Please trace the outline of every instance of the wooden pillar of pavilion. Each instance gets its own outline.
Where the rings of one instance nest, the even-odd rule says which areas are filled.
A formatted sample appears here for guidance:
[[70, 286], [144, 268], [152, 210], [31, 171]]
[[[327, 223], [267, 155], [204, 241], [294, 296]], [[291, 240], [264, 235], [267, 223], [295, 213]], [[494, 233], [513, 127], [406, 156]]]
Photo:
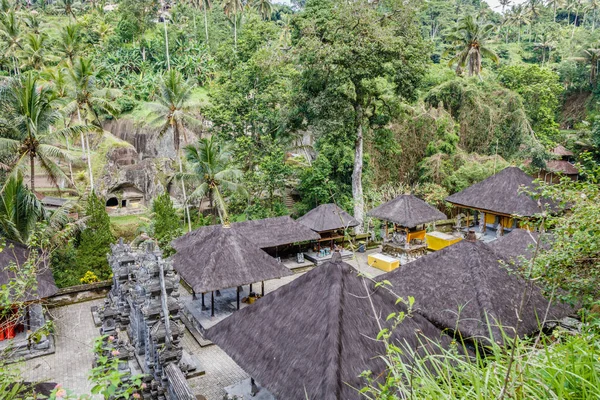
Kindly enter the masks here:
[[261, 296], [264, 297], [265, 293], [265, 288], [264, 281], [262, 281], [261, 284]]
[[214, 291], [211, 291], [211, 315], [213, 318], [215, 314], [214, 313]]

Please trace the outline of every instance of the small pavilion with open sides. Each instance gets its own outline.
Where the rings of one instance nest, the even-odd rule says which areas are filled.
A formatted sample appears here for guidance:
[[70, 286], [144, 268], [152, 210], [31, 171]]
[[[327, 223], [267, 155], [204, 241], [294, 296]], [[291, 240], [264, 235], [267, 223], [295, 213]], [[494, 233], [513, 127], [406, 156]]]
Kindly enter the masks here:
[[533, 178], [517, 167], [508, 167], [494, 175], [446, 198], [446, 201], [461, 209], [467, 209], [479, 214], [479, 218], [475, 218], [480, 233], [485, 234], [492, 240], [497, 236], [501, 236], [506, 231], [521, 227], [527, 227], [528, 221], [548, 207], [555, 208], [549, 200], [545, 199], [535, 200], [529, 192], [536, 191], [536, 185]]
[[[400, 196], [369, 211], [366, 215], [385, 221], [384, 244], [383, 252], [400, 256], [406, 255], [410, 257], [421, 254], [426, 251], [426, 246], [425, 241], [426, 235], [425, 224], [433, 222], [447, 219], [446, 215], [434, 207], [428, 204], [424, 201], [413, 195], [406, 194]], [[390, 223], [392, 224], [391, 235], [390, 234]]]
[[[369, 369], [375, 382], [386, 378], [386, 363], [381, 356], [385, 354], [385, 344], [376, 338], [382, 328], [392, 329], [393, 333], [389, 341], [404, 350], [411, 349], [422, 355], [425, 351], [435, 353], [433, 342], [446, 346], [450, 343], [449, 337], [420, 315], [407, 318], [394, 329], [386, 317], [392, 313], [406, 310], [388, 291], [374, 290], [373, 282], [362, 276], [336, 253], [329, 261], [270, 293], [254, 305], [245, 308], [206, 331], [206, 336], [233, 358], [252, 378], [226, 389], [228, 394], [246, 398], [298, 400], [309, 399], [332, 400], [358, 400], [364, 397], [357, 391], [368, 383], [360, 374]], [[411, 350], [406, 350], [400, 357], [407, 363], [411, 363]], [[254, 396], [250, 395], [252, 385], [259, 392]]]
[[[260, 295], [254, 293], [253, 284], [261, 283], [261, 295], [264, 295], [264, 281], [284, 277], [292, 274], [289, 269], [255, 245], [237, 230], [230, 226], [214, 225], [195, 230], [194, 243], [187, 246], [178, 247], [173, 259], [174, 268], [193, 293], [193, 300], [185, 305], [189, 322], [197, 322], [195, 328], [200, 332], [230, 315], [234, 310], [240, 310], [242, 297], [251, 302]], [[210, 295], [210, 307], [207, 307], [205, 295]]]
[[[334, 250], [335, 243], [338, 241], [343, 241], [347, 234], [349, 229], [359, 225], [358, 221], [334, 203], [320, 205], [296, 220], [298, 222], [316, 233], [321, 237], [316, 242], [316, 247], [306, 253], [307, 258], [317, 262], [329, 259]], [[341, 250], [342, 257], [348, 256], [352, 256], [351, 252]], [[322, 251], [328, 249], [330, 254], [323, 254]]]

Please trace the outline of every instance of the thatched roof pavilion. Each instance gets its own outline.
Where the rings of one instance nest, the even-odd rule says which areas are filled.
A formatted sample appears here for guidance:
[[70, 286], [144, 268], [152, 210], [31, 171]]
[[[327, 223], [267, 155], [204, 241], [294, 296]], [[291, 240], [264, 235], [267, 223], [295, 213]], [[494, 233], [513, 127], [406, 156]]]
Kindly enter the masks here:
[[359, 222], [353, 217], [334, 203], [320, 205], [296, 220], [301, 224], [316, 232], [324, 232], [345, 229], [359, 225]]
[[522, 192], [522, 187], [530, 191], [535, 190], [534, 179], [517, 167], [508, 167], [496, 174], [461, 191], [446, 198], [446, 201], [459, 207], [473, 209], [498, 215], [508, 216], [517, 215], [525, 217], [530, 217], [541, 212], [540, 206], [537, 200], [533, 199], [529, 194]]
[[[457, 329], [463, 338], [490, 338], [499, 342], [504, 341], [497, 324], [499, 323], [509, 337], [514, 335], [517, 324], [517, 314], [523, 293], [527, 292], [525, 304], [517, 334], [524, 335], [536, 332], [539, 328], [538, 321], [543, 320], [548, 304], [538, 287], [514, 273], [509, 271], [502, 261], [507, 262], [487, 245], [481, 242], [462, 241], [437, 252], [431, 253], [405, 265], [401, 268], [381, 276], [376, 279], [390, 281], [394, 292], [401, 296], [413, 296], [415, 300], [415, 310], [437, 326], [451, 331]], [[548, 320], [556, 320], [568, 315], [571, 309], [557, 303], [549, 308]], [[491, 331], [486, 320], [490, 321]]]
[[177, 248], [177, 252], [173, 257], [173, 264], [175, 269], [195, 293], [205, 293], [222, 289], [236, 287], [272, 279], [279, 278], [292, 274], [289, 270], [250, 241], [235, 228], [218, 225], [207, 227], [194, 231], [194, 244]]
[[[313, 240], [317, 240], [321, 237], [316, 233], [288, 216], [277, 217], [233, 223], [230, 227], [257, 247], [263, 249], [270, 248]], [[173, 241], [173, 247], [178, 251], [184, 248], [194, 245], [204, 238], [207, 231], [215, 230], [215, 226], [207, 226], [195, 230], [180, 237]]]
[[[7, 284], [15, 277], [15, 273], [9, 269], [9, 264], [23, 265], [29, 259], [30, 250], [28, 247], [20, 243], [5, 239], [5, 247], [0, 253], [0, 286]], [[24, 302], [37, 301], [49, 297], [57, 293], [58, 289], [55, 283], [51, 270], [48, 265], [46, 258], [42, 257], [37, 267], [37, 289], [28, 291], [23, 298], [15, 299]]]
[[372, 217], [391, 222], [406, 228], [411, 228], [434, 221], [443, 220], [447, 218], [445, 214], [413, 195], [400, 195], [394, 199], [371, 210], [366, 214]]
[[[366, 370], [371, 370], [375, 378], [385, 376], [386, 366], [383, 360], [376, 356], [385, 354], [385, 345], [375, 339], [380, 329], [378, 323], [385, 328], [390, 326], [384, 319], [391, 313], [403, 310], [385, 290], [374, 290], [368, 280], [358, 276], [358, 272], [335, 256], [331, 261], [299, 277], [290, 283], [270, 293], [254, 305], [245, 308], [208, 330], [205, 335], [231, 356], [240, 366], [278, 399], [295, 400], [313, 399], [328, 400], [351, 400], [364, 398], [356, 391], [367, 384], [359, 375]], [[448, 338], [419, 314], [400, 323], [393, 338], [399, 346], [406, 346], [423, 351], [423, 343], [429, 343], [428, 339], [448, 344]]]
[[524, 229], [514, 229], [512, 232], [488, 243], [493, 250], [502, 257], [516, 264], [521, 264], [522, 259], [529, 260], [533, 257], [537, 241], [541, 240], [540, 245], [540, 251], [546, 250], [550, 247], [552, 238], [550, 234], [541, 234], [538, 232], [529, 231]]

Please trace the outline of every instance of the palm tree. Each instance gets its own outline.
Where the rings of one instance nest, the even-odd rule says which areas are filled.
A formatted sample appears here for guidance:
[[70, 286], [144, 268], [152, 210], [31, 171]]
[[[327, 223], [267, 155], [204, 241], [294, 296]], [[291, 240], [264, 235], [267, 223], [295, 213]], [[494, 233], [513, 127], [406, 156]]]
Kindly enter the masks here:
[[66, 15], [71, 17], [76, 20], [76, 16], [75, 16], [73, 7], [75, 2], [74, 0], [61, 0], [61, 7], [65, 14]]
[[[79, 125], [87, 125], [90, 123], [94, 124], [98, 130], [102, 130], [99, 118], [98, 111], [104, 112], [114, 116], [118, 113], [118, 109], [114, 104], [113, 99], [115, 92], [107, 89], [102, 90], [97, 87], [97, 81], [99, 76], [99, 72], [95, 67], [91, 58], [79, 57], [68, 70], [70, 83], [70, 96], [72, 100], [65, 107], [65, 111], [68, 115], [77, 116]], [[87, 152], [88, 170], [91, 190], [94, 191], [94, 184], [91, 163], [91, 158], [88, 134], [84, 137], [83, 132], [81, 133], [82, 149], [85, 153], [87, 147]]]
[[487, 57], [498, 64], [499, 60], [498, 55], [486, 46], [486, 42], [494, 31], [494, 24], [481, 24], [477, 21], [472, 16], [468, 15], [460, 20], [454, 32], [447, 37], [454, 44], [449, 51], [454, 52], [454, 57], [449, 61], [449, 65], [457, 64], [457, 73], [467, 65], [470, 77], [474, 75], [480, 76], [481, 68], [481, 61], [483, 56]]
[[242, 0], [223, 0], [223, 7], [225, 15], [231, 20], [233, 15], [234, 35], [234, 47], [237, 48], [237, 30], [238, 16], [243, 10], [243, 5]]
[[527, 11], [531, 17], [531, 21], [534, 22], [539, 18], [541, 11], [543, 7], [543, 0], [527, 0], [526, 6], [527, 10]]
[[595, 85], [597, 80], [597, 76], [600, 59], [600, 50], [599, 45], [594, 48], [589, 48], [583, 51], [581, 57], [576, 57], [570, 58], [576, 61], [583, 62], [590, 65], [590, 75], [589, 80], [591, 85]]
[[503, 15], [505, 11], [505, 8], [509, 6], [512, 2], [512, 0], [499, 0], [499, 3], [502, 8], [501, 11]]
[[69, 154], [54, 144], [62, 138], [90, 129], [84, 126], [70, 127], [59, 130], [52, 131], [51, 127], [60, 120], [61, 115], [54, 107], [55, 97], [49, 87], [38, 84], [38, 79], [33, 72], [28, 72], [24, 76], [14, 77], [5, 86], [0, 89], [0, 102], [2, 114], [6, 117], [5, 125], [11, 127], [11, 133], [9, 137], [0, 138], [0, 152], [14, 155], [12, 166], [13, 175], [26, 168], [29, 162], [30, 190], [35, 191], [35, 175], [36, 161], [52, 183], [57, 186], [60, 179], [72, 184], [54, 160], [70, 160]]
[[284, 48], [288, 48], [291, 43], [291, 18], [289, 14], [283, 14], [281, 18], [278, 22], [281, 28], [281, 32], [279, 38], [280, 43]]
[[586, 6], [586, 9], [588, 12], [592, 12], [593, 17], [592, 18], [592, 33], [595, 29], [595, 26], [596, 22], [597, 12], [600, 8], [600, 0], [588, 0], [588, 2]]
[[22, 36], [21, 38], [20, 22], [15, 11], [11, 9], [11, 10], [0, 15], [0, 39], [4, 40], [5, 50], [5, 56], [8, 58], [12, 58], [14, 66], [14, 73], [18, 75], [19, 70], [16, 56], [17, 52], [23, 49], [21, 44]]
[[508, 19], [508, 24], [518, 27], [518, 43], [520, 43], [521, 38], [522, 28], [524, 25], [528, 25], [531, 21], [523, 5], [513, 5], [511, 8], [510, 15]]
[[554, 22], [556, 22], [557, 10], [558, 8], [563, 6], [564, 2], [564, 0], [548, 0], [547, 3], [548, 7], [549, 6], [551, 5], [553, 9], [553, 18]]
[[43, 206], [32, 191], [28, 190], [23, 183], [23, 175], [19, 173], [13, 176], [10, 176], [0, 193], [0, 235], [7, 239], [26, 244], [29, 237], [38, 222], [46, 216]]
[[208, 21], [208, 9], [209, 11], [212, 5], [210, 0], [199, 0], [203, 9], [205, 30], [206, 42], [207, 47], [210, 47], [209, 42]]
[[261, 16], [264, 20], [269, 20], [271, 16], [272, 10], [272, 5], [270, 1], [271, 0], [253, 0], [252, 2], [252, 6]]
[[[222, 145], [215, 139], [215, 135], [208, 138], [200, 138], [196, 146], [190, 145], [185, 147], [187, 161], [192, 165], [193, 173], [181, 174], [177, 175], [180, 179], [194, 182], [199, 184], [189, 198], [203, 199], [208, 196], [211, 210], [213, 210], [215, 204], [220, 217], [221, 223], [225, 224], [229, 222], [226, 208], [223, 196], [223, 190], [227, 190], [233, 192], [244, 193], [244, 187], [238, 183], [242, 175], [242, 171], [232, 165], [230, 148], [226, 145]], [[213, 212], [213, 222], [215, 217]]]
[[28, 67], [37, 70], [44, 68], [46, 60], [53, 58], [46, 54], [46, 48], [47, 36], [43, 34], [28, 33], [25, 38], [25, 44], [23, 50], [19, 53], [24, 59], [23, 67], [27, 68]]
[[[192, 87], [183, 77], [180, 73], [174, 70], [169, 70], [164, 75], [159, 88], [159, 95], [154, 103], [149, 104], [153, 117], [150, 123], [161, 126], [159, 134], [162, 136], [170, 129], [173, 134], [174, 147], [177, 154], [179, 165], [179, 172], [183, 174], [180, 151], [181, 139], [183, 137], [185, 143], [187, 143], [187, 129], [190, 127], [199, 127], [202, 123], [191, 113], [199, 108], [191, 99]], [[186, 203], [186, 212], [188, 219], [188, 227], [191, 231], [191, 222], [187, 205], [185, 186], [182, 181], [182, 186], [184, 197], [184, 203]]]
[[554, 36], [552, 30], [545, 30], [539, 35], [538, 42], [534, 43], [534, 47], [541, 50], [542, 54], [542, 67], [546, 61], [546, 50], [548, 50], [548, 61], [550, 61], [550, 52], [554, 45]]
[[79, 50], [80, 36], [80, 30], [79, 25], [75, 24], [68, 24], [61, 28], [56, 45], [58, 52], [68, 59], [70, 64], [72, 65], [74, 59], [77, 55]]

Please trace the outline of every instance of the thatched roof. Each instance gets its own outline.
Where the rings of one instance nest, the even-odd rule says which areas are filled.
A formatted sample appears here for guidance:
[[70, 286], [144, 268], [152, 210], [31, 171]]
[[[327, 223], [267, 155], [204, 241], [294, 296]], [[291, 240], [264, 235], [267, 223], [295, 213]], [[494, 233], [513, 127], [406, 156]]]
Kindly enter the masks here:
[[570, 151], [563, 146], [561, 145], [559, 145], [554, 148], [550, 151], [554, 154], [563, 157], [569, 157], [574, 155], [573, 152]]
[[251, 242], [236, 229], [216, 225], [197, 230], [194, 244], [176, 249], [177, 253], [173, 257], [173, 264], [175, 269], [189, 286], [197, 293], [202, 293], [249, 284], [271, 279], [279, 278], [292, 274], [289, 270]]
[[[538, 331], [538, 321], [544, 318], [548, 303], [537, 286], [507, 269], [507, 261], [484, 243], [464, 240], [437, 252], [431, 253], [377, 278], [390, 281], [394, 292], [401, 296], [413, 296], [415, 300], [415, 310], [439, 327], [457, 331], [465, 338], [487, 337], [502, 343], [502, 336], [498, 328], [498, 324], [504, 327], [505, 333], [509, 336], [514, 336], [514, 329], [517, 324], [516, 312], [520, 305], [522, 295], [527, 288], [526, 299], [518, 334], [525, 335]], [[551, 305], [549, 312], [549, 320], [562, 318], [570, 313], [570, 309], [561, 305]], [[492, 330], [488, 329], [488, 319]]]
[[329, 204], [323, 204], [313, 209], [301, 217], [296, 221], [316, 232], [322, 232], [348, 228], [359, 225], [359, 222], [346, 212], [335, 204], [331, 203]]
[[[385, 348], [382, 342], [375, 340], [379, 331], [378, 320], [382, 327], [389, 327], [386, 317], [392, 312], [398, 312], [403, 310], [384, 289], [373, 292], [371, 283], [363, 278], [349, 265], [336, 258], [312, 270], [224, 320], [206, 332], [206, 336], [224, 350], [249, 374], [261, 385], [266, 388], [278, 399], [295, 400], [313, 399], [326, 400], [351, 400], [364, 398], [356, 391], [367, 384], [359, 375], [366, 370], [372, 371], [375, 378], [385, 376], [386, 366], [379, 356], [385, 354]], [[418, 349], [421, 343], [429, 343], [426, 338], [447, 344], [449, 339], [430, 323], [418, 314], [400, 323], [393, 338], [397, 345]]]
[[[534, 179], [517, 167], [509, 167], [496, 174], [457, 193], [446, 198], [446, 201], [461, 207], [478, 209], [495, 213], [507, 215], [532, 216], [541, 212], [541, 210], [537, 200], [533, 199], [529, 194], [522, 192], [522, 186], [531, 191], [535, 190]], [[545, 199], [543, 203], [549, 203]]]
[[488, 244], [496, 253], [514, 263], [520, 264], [523, 259], [528, 260], [532, 258], [535, 250], [536, 242], [541, 239], [540, 250], [547, 250], [550, 246], [552, 238], [550, 234], [541, 235], [537, 232], [532, 232], [522, 229], [513, 229], [513, 231], [499, 238], [488, 243]]
[[392, 222], [404, 227], [411, 228], [423, 224], [435, 221], [447, 219], [446, 215], [422, 200], [412, 195], [400, 195], [394, 199], [373, 209], [366, 214], [368, 215], [383, 220]]
[[579, 170], [572, 164], [568, 161], [564, 160], [550, 160], [546, 162], [546, 170], [552, 172], [558, 172], [562, 173], [566, 175], [575, 175], [579, 174]]
[[[310, 229], [294, 220], [288, 216], [270, 218], [241, 222], [231, 224], [231, 229], [239, 233], [256, 246], [263, 249], [296, 243], [320, 239], [319, 235]], [[173, 247], [178, 250], [197, 243], [199, 237], [204, 237], [204, 231], [213, 229], [215, 226], [202, 227], [184, 235], [172, 242]]]
[[[15, 277], [15, 273], [9, 269], [10, 264], [23, 265], [28, 259], [30, 251], [28, 247], [20, 243], [5, 239], [2, 240], [5, 242], [5, 247], [0, 253], [0, 286], [7, 284]], [[37, 290], [32, 289], [25, 294], [24, 298], [19, 298], [18, 301], [33, 301], [49, 297], [57, 293], [58, 289], [55, 283], [51, 270], [48, 265], [46, 258], [41, 258], [37, 268]]]

